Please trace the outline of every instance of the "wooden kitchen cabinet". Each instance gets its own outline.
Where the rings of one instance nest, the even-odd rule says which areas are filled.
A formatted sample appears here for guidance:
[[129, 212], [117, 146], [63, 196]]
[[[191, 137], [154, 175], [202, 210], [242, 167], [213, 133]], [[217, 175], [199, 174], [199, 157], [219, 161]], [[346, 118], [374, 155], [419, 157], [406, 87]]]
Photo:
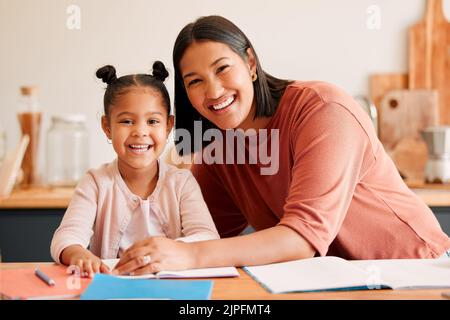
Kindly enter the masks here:
[[[2, 262], [43, 262], [52, 261], [50, 254], [50, 245], [53, 234], [60, 223], [74, 191], [73, 189], [62, 189], [37, 188], [26, 190], [15, 190], [9, 198], [0, 200], [0, 248], [2, 256]], [[441, 188], [434, 186], [429, 187], [416, 185], [410, 185], [413, 189], [432, 209], [445, 232], [450, 236], [450, 188]]]

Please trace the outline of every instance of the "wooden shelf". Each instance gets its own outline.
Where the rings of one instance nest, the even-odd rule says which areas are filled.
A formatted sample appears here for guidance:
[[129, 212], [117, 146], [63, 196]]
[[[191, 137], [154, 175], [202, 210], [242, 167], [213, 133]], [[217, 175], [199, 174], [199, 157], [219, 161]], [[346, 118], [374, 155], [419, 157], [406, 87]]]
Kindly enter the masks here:
[[[66, 209], [74, 192], [74, 188], [62, 188], [40, 187], [35, 187], [28, 189], [15, 189], [8, 198], [0, 199], [0, 209]], [[429, 206], [436, 207], [450, 206], [450, 185], [438, 184], [426, 184], [422, 181], [406, 181], [407, 185]]]
[[40, 187], [34, 187], [27, 189], [15, 189], [8, 198], [0, 199], [0, 209], [21, 209], [25, 208], [32, 209], [41, 209], [45, 208], [50, 209], [66, 209], [74, 192], [74, 188], [62, 188]]
[[450, 184], [427, 183], [423, 180], [406, 180], [405, 182], [408, 186], [409, 188], [414, 189], [422, 189], [441, 190], [449, 190], [450, 192]]
[[450, 207], [450, 184], [432, 184], [426, 183], [422, 180], [408, 180], [410, 181], [405, 181], [409, 188], [415, 192], [428, 206], [433, 207]]

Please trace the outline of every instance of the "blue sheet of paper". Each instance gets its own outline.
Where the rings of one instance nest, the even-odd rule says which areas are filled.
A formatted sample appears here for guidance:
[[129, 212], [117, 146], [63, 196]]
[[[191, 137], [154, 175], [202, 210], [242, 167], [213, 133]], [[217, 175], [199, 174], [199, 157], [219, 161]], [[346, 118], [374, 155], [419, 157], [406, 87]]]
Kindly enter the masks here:
[[159, 279], [143, 280], [121, 279], [110, 275], [100, 274], [96, 274], [90, 284], [81, 296], [82, 300], [126, 299], [162, 299], [185, 300], [208, 300], [211, 296], [213, 284], [213, 280], [163, 280]]

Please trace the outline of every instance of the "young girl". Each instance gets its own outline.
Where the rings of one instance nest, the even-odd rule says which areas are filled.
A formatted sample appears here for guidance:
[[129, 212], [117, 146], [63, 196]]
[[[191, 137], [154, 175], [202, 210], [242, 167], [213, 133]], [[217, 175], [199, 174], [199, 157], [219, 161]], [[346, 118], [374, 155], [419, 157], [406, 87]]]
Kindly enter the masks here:
[[[97, 272], [110, 273], [108, 268], [100, 259], [117, 258], [136, 244], [154, 237], [165, 237], [186, 242], [219, 238], [218, 234], [196, 181], [189, 171], [176, 168], [158, 160], [163, 151], [169, 134], [175, 121], [170, 114], [170, 101], [168, 91], [163, 83], [168, 74], [162, 62], [156, 61], [153, 66], [153, 75], [142, 74], [128, 75], [117, 78], [115, 67], [106, 66], [99, 69], [95, 75], [108, 85], [104, 97], [104, 110], [105, 114], [102, 118], [102, 128], [117, 154], [116, 160], [97, 169], [90, 170], [79, 183], [59, 228], [55, 232], [51, 246], [52, 257], [58, 263], [78, 266], [82, 275], [92, 276]], [[154, 259], [143, 251], [138, 258], [142, 267], [134, 271], [136, 275], [151, 272], [147, 265]]]
[[[217, 227], [223, 239], [181, 245], [169, 239], [154, 239], [142, 245], [141, 250], [158, 258], [158, 265], [152, 270], [180, 268], [255, 265], [329, 255], [350, 259], [433, 258], [444, 256], [450, 247], [450, 239], [443, 231], [432, 211], [405, 185], [393, 163], [384, 150], [366, 113], [350, 96], [334, 85], [316, 81], [288, 81], [276, 78], [263, 70], [255, 50], [246, 35], [233, 23], [221, 16], [207, 16], [185, 26], [178, 35], [174, 47], [176, 129], [184, 129], [194, 134], [199, 121], [204, 130], [217, 127], [222, 130], [249, 129], [259, 133], [261, 129], [279, 132], [279, 139], [265, 140], [279, 156], [278, 171], [271, 175], [262, 175], [260, 169], [266, 167], [266, 163], [211, 163], [208, 158], [212, 151], [221, 150], [219, 138], [204, 147], [204, 153], [197, 153], [192, 171], [197, 179]], [[116, 268], [118, 273], [127, 273], [139, 268], [139, 260], [132, 255], [124, 255]], [[239, 235], [249, 224], [257, 231], [251, 234]]]

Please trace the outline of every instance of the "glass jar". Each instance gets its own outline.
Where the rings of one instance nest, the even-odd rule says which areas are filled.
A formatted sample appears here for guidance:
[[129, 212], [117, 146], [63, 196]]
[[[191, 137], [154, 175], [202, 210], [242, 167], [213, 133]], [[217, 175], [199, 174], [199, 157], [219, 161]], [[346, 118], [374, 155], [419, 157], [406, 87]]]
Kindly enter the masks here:
[[23, 86], [21, 89], [21, 95], [19, 102], [18, 114], [17, 114], [21, 130], [23, 135], [29, 135], [29, 142], [23, 158], [22, 165], [23, 178], [21, 182], [21, 187], [27, 187], [38, 184], [39, 180], [38, 167], [38, 158], [39, 142], [42, 114], [40, 110], [40, 106], [38, 96], [38, 87], [34, 86]]
[[85, 115], [71, 114], [69, 115], [52, 116], [52, 126], [47, 130], [47, 150], [46, 155], [47, 183], [52, 186], [62, 187], [65, 186], [75, 186], [88, 169], [89, 149], [88, 133], [85, 124], [86, 120]]

